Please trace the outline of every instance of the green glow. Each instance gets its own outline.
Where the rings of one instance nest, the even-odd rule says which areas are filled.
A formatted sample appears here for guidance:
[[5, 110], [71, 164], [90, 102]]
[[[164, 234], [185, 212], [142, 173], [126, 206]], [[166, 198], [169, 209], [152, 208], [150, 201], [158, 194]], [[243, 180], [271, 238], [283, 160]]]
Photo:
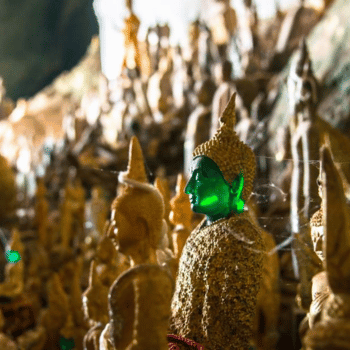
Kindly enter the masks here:
[[202, 206], [209, 206], [217, 202], [218, 201], [218, 197], [215, 195], [213, 195], [213, 196], [205, 198], [201, 203]]
[[8, 262], [12, 263], [16, 263], [21, 260], [21, 257], [18, 251], [12, 250], [8, 250], [6, 253], [6, 257]]
[[74, 348], [75, 347], [75, 343], [73, 338], [67, 339], [63, 337], [61, 337], [60, 340], [60, 344], [61, 350], [70, 350]]
[[191, 177], [186, 186], [185, 191], [190, 197], [191, 205], [193, 212], [202, 213], [206, 215], [209, 223], [228, 216], [232, 212], [240, 215], [244, 210], [244, 202], [242, 198], [242, 193], [244, 186], [244, 177], [242, 172], [238, 174], [231, 185], [226, 181], [221, 171], [215, 162], [208, 157], [204, 156], [194, 157], [192, 164], [192, 172]]

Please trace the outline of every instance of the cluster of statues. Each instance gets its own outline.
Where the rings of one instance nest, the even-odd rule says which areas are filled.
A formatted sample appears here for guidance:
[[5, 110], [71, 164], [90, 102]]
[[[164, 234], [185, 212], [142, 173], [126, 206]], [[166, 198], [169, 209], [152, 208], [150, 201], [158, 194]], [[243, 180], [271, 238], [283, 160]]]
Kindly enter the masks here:
[[[207, 23], [199, 19], [191, 23], [189, 32], [190, 50], [170, 46], [170, 27], [165, 24], [149, 28], [145, 42], [137, 40], [141, 23], [129, 0], [126, 4], [128, 14], [124, 24], [125, 52], [121, 76], [114, 83], [100, 75], [99, 86], [84, 97], [80, 105], [74, 101], [64, 107], [63, 141], [38, 152], [44, 174], [36, 180], [36, 194], [15, 211], [16, 193], [13, 172], [6, 160], [1, 158], [2, 181], [1, 185], [0, 244], [4, 258], [0, 260], [0, 349], [33, 350], [139, 350], [192, 349], [275, 350], [279, 349], [336, 350], [350, 349], [348, 265], [349, 253], [350, 139], [325, 121], [317, 111], [320, 85], [315, 76], [306, 41], [295, 33], [305, 18], [318, 20], [321, 14], [301, 3], [297, 10], [288, 14], [283, 25], [280, 11], [275, 26], [281, 27], [280, 38], [268, 39], [278, 44], [275, 55], [265, 53], [270, 44], [261, 39], [256, 8], [252, 2], [244, 1], [249, 15], [250, 44], [241, 42], [237, 15], [227, 1], [217, 1], [220, 9], [217, 16]], [[275, 72], [295, 47], [296, 40], [300, 45], [292, 59], [286, 84], [288, 90], [287, 123], [274, 135], [269, 135], [269, 117], [276, 101]], [[260, 201], [258, 188], [271, 180], [284, 196], [271, 195], [264, 203]], [[0, 113], [10, 106], [0, 88]], [[237, 51], [245, 75], [237, 79]], [[21, 259], [10, 261], [6, 253], [15, 251]]]

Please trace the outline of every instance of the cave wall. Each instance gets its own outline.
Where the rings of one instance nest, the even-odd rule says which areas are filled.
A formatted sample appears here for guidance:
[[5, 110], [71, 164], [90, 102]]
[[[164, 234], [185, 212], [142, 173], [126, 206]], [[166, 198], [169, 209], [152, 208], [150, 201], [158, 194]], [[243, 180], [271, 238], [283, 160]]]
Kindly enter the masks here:
[[92, 5], [92, 0], [0, 0], [0, 74], [4, 79], [8, 94], [11, 98], [16, 99], [20, 97], [30, 97], [49, 83], [60, 73], [73, 67], [85, 53], [93, 34], [98, 33], [98, 28]]

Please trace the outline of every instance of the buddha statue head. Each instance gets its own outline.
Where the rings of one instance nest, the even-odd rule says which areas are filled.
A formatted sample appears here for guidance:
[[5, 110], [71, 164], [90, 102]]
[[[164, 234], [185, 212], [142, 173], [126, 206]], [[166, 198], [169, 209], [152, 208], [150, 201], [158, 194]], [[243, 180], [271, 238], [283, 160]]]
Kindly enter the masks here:
[[119, 181], [125, 185], [122, 193], [116, 198], [112, 204], [112, 210], [110, 224], [107, 235], [113, 242], [117, 250], [121, 253], [130, 258], [132, 265], [149, 262], [156, 263], [156, 257], [155, 252], [162, 239], [164, 231], [164, 205], [163, 200], [158, 190], [154, 187], [147, 183], [147, 179], [142, 151], [139, 143], [136, 137], [132, 137], [129, 152], [129, 164], [126, 172], [119, 175]]
[[194, 212], [206, 214], [209, 223], [229, 216], [232, 212], [238, 214], [243, 212], [245, 203], [252, 191], [255, 172], [255, 157], [253, 151], [246, 145], [240, 141], [234, 129], [235, 121], [235, 95], [234, 93], [220, 119], [220, 126], [213, 138], [197, 147], [193, 153], [193, 158], [191, 168], [191, 177], [184, 191], [190, 196], [191, 205]]
[[291, 65], [290, 71], [287, 82], [288, 88], [289, 101], [290, 113], [292, 116], [296, 115], [307, 107], [308, 107], [314, 110], [317, 102], [317, 82], [312, 69], [312, 64], [309, 55], [305, 39], [301, 41], [301, 43], [298, 52]]
[[313, 244], [313, 248], [318, 257], [323, 261], [324, 259], [323, 250], [324, 228], [323, 210], [322, 207], [312, 216], [310, 223], [311, 231], [311, 236]]

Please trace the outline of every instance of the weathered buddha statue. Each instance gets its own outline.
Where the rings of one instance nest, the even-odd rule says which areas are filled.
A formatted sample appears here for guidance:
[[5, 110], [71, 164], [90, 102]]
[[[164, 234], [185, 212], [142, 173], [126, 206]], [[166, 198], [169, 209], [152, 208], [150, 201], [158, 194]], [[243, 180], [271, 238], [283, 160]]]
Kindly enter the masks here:
[[109, 297], [109, 323], [101, 334], [100, 341], [100, 349], [167, 349], [167, 333], [168, 319], [170, 315], [170, 304], [173, 291], [173, 282], [169, 273], [157, 264], [156, 250], [162, 242], [166, 227], [164, 219], [164, 206], [162, 198], [158, 190], [148, 184], [141, 147], [136, 137], [133, 137], [130, 144], [129, 161], [127, 171], [120, 174], [118, 179], [125, 186], [113, 203], [108, 235], [112, 240], [117, 250], [129, 258], [131, 268], [119, 276], [110, 288]]
[[99, 338], [104, 327], [108, 322], [108, 294], [109, 288], [103, 285], [100, 280], [96, 271], [96, 266], [94, 261], [92, 261], [90, 266], [89, 285], [83, 294], [83, 303], [84, 315], [90, 326], [90, 328], [84, 338], [84, 350], [99, 350]]
[[[214, 136], [219, 126], [219, 121], [222, 114], [233, 93], [238, 92], [232, 78], [232, 64], [229, 60], [225, 60], [216, 67], [218, 67], [217, 78], [218, 88], [215, 93], [213, 100], [212, 113], [211, 122], [210, 137]], [[248, 114], [245, 108], [242, 100], [238, 94], [236, 93], [236, 110], [237, 120], [240, 121], [244, 114], [248, 119]]]
[[47, 191], [44, 180], [43, 178], [39, 178], [37, 182], [36, 202], [35, 205], [35, 213], [39, 240], [43, 247], [47, 248], [48, 246], [47, 232], [48, 220], [49, 203], [46, 197]]
[[90, 217], [97, 232], [99, 236], [102, 236], [107, 218], [108, 218], [108, 206], [105, 198], [104, 197], [104, 192], [102, 186], [94, 186], [91, 192], [90, 213]]
[[140, 25], [140, 21], [134, 13], [132, 8], [133, 6], [132, 0], [126, 0], [126, 5], [128, 12], [128, 17], [125, 19], [123, 32], [124, 36], [124, 50], [125, 48], [124, 58], [122, 66], [122, 69], [126, 68], [130, 70], [140, 70], [141, 66], [141, 61], [139, 49], [137, 36]]
[[329, 148], [323, 147], [321, 151], [321, 175], [319, 180], [322, 186], [323, 200], [323, 221], [324, 225], [323, 242], [323, 262], [330, 292], [323, 302], [323, 308], [318, 322], [308, 332], [304, 340], [304, 345], [307, 350], [341, 350], [350, 349], [350, 296], [349, 292], [350, 288], [350, 241], [349, 237], [350, 227], [349, 207], [346, 203], [344, 192], [342, 184], [342, 180], [333, 160]]
[[247, 349], [252, 333], [257, 297], [261, 280], [264, 246], [259, 228], [254, 224], [248, 212], [244, 210], [244, 205], [252, 191], [255, 172], [255, 158], [251, 149], [239, 140], [234, 130], [235, 120], [235, 95], [233, 95], [220, 120], [220, 127], [213, 138], [197, 147], [193, 154], [190, 179], [184, 192], [189, 194], [193, 212], [206, 214], [206, 218], [190, 235], [183, 249], [180, 260], [175, 292], [172, 302], [171, 333], [190, 339], [209, 349]]
[[24, 289], [24, 265], [23, 261], [24, 247], [23, 243], [21, 241], [20, 233], [17, 229], [13, 229], [12, 233], [12, 237], [6, 254], [9, 254], [11, 252], [18, 252], [14, 254], [19, 254], [20, 260], [15, 262], [8, 262], [5, 267], [5, 277], [4, 282], [0, 283], [0, 296], [2, 297], [15, 298], [19, 296], [23, 293]]
[[189, 117], [185, 136], [184, 151], [184, 170], [185, 174], [188, 174], [192, 158], [192, 154], [195, 148], [202, 143], [209, 140], [209, 136], [211, 112], [211, 107], [216, 87], [214, 83], [210, 78], [207, 78], [202, 81], [197, 82], [195, 87], [198, 104], [196, 108]]

